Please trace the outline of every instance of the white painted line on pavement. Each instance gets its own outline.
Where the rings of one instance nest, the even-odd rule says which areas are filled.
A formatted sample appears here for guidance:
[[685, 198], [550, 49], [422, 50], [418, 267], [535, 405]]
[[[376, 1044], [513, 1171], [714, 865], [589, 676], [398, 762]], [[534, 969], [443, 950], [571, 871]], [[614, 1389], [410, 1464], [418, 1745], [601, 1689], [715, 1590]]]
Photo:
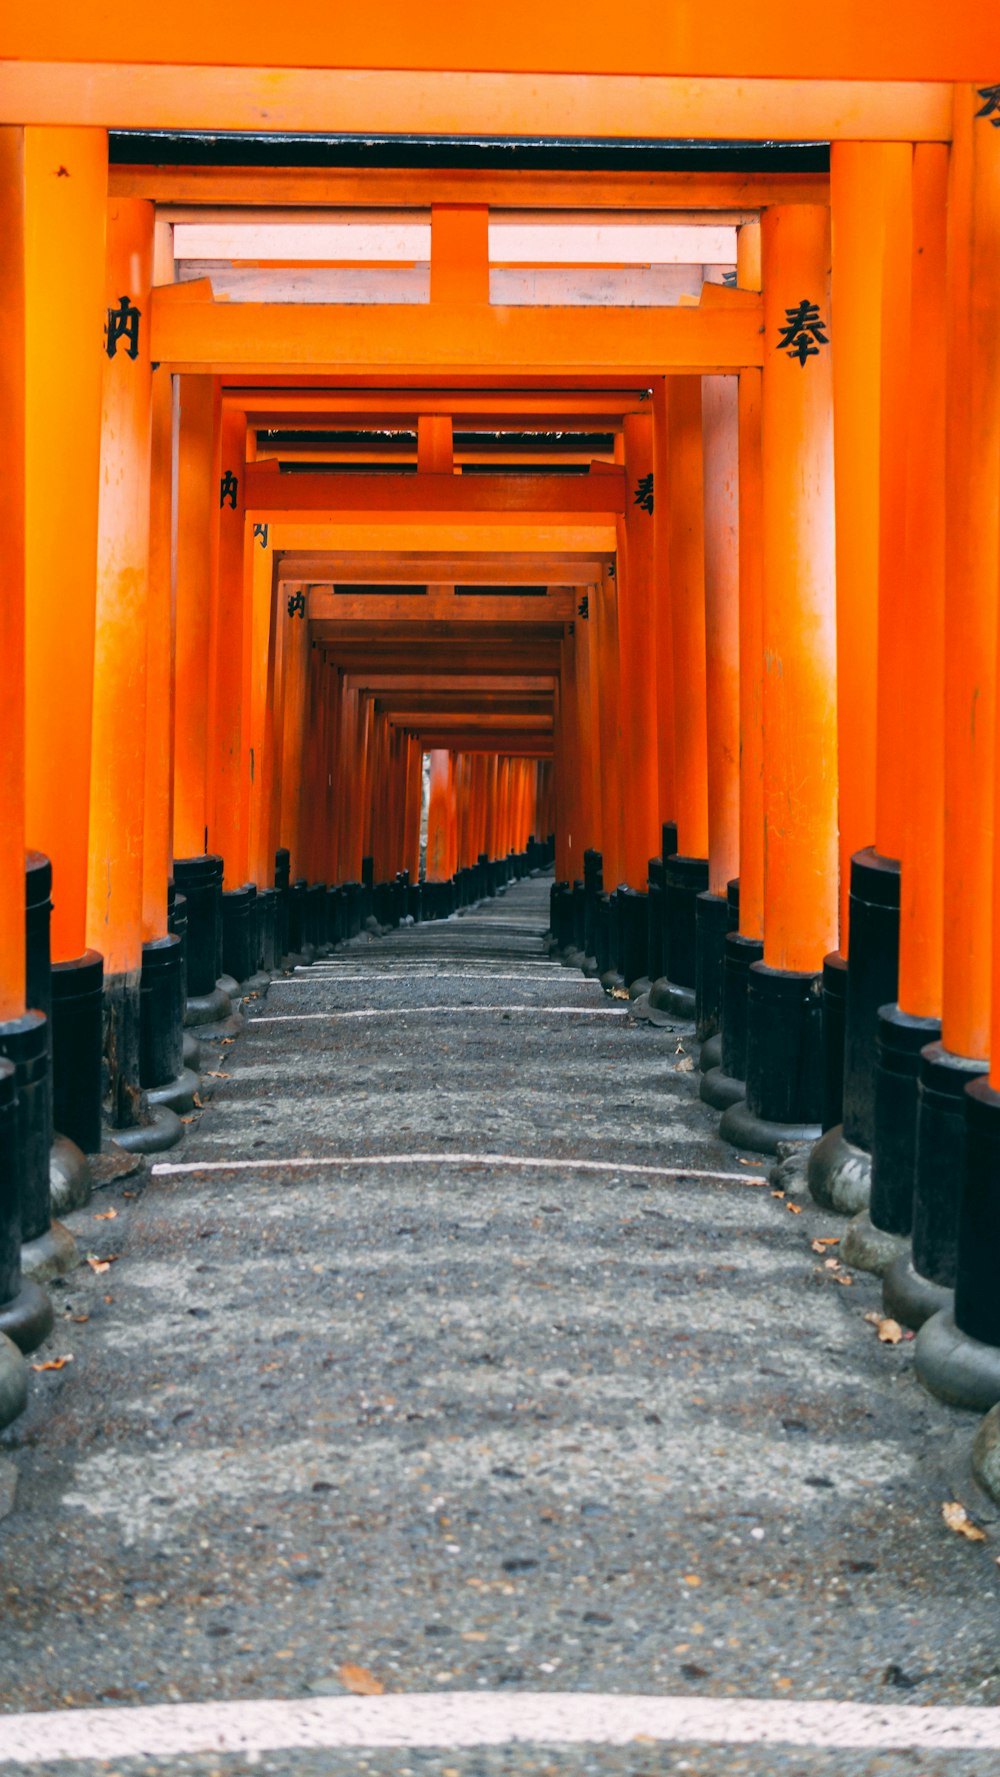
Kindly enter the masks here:
[[785, 1746], [811, 1748], [905, 1750], [948, 1753], [1000, 1749], [1000, 1709], [993, 1707], [935, 1707], [892, 1705], [585, 1693], [487, 1693], [478, 1691], [335, 1697], [64, 1710], [0, 1717], [0, 1760], [20, 1765], [192, 1755], [354, 1748], [472, 1748], [494, 1746], [628, 1745], [634, 1743]]
[[766, 1183], [767, 1173], [733, 1172], [576, 1158], [535, 1157], [489, 1153], [431, 1153], [424, 1152], [359, 1156], [330, 1156], [189, 1162], [160, 1162], [153, 1165], [152, 1174], [160, 1176], [218, 1171], [325, 1167], [338, 1168], [386, 1167], [404, 1165], [462, 1166], [475, 1165], [559, 1171], [576, 1170], [677, 1179], [700, 1179], [758, 1185]]
[[388, 1017], [397, 1018], [418, 1014], [436, 1014], [531, 1013], [537, 1015], [550, 1015], [592, 1017], [629, 1017], [627, 1008], [597, 1006], [588, 1008], [557, 1006], [503, 1005], [489, 1006], [475, 1005], [454, 1006], [420, 1006], [365, 1008], [320, 1012], [305, 1012], [298, 1014], [253, 1015], [249, 1022], [252, 1027], [276, 1023]]

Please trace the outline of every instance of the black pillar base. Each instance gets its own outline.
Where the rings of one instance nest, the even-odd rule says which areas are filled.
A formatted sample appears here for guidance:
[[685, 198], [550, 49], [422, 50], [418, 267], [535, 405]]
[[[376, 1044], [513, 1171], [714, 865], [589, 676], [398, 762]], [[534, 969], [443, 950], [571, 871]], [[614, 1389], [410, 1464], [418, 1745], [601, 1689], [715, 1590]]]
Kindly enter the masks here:
[[199, 1041], [212, 1041], [239, 1034], [245, 1026], [243, 1015], [233, 1012], [230, 996], [222, 988], [215, 987], [210, 994], [188, 997], [185, 1009], [185, 1025], [194, 1030]]
[[[711, 1038], [702, 1048], [702, 1076], [700, 1095], [703, 1101], [719, 1111], [725, 1111], [745, 1096], [748, 972], [752, 964], [763, 961], [763, 944], [760, 939], [748, 937], [732, 929], [725, 933], [722, 992], [722, 1030], [719, 1038]], [[716, 1043], [719, 1050], [718, 1062], [711, 1059]]]
[[140, 970], [104, 974], [103, 1002], [105, 1081], [104, 1108], [111, 1125], [127, 1129], [139, 1128], [146, 1122], [146, 1108], [140, 1080], [140, 1033], [141, 1011]]
[[822, 974], [823, 1012], [823, 1062], [824, 1076], [822, 1126], [824, 1131], [839, 1126], [843, 1120], [843, 1098], [847, 971], [847, 961], [838, 951], [824, 957]]
[[699, 1067], [702, 1073], [707, 1072], [722, 1065], [722, 1033], [719, 1031], [703, 1041], [701, 1047], [699, 1057]]
[[629, 889], [624, 894], [623, 917], [623, 943], [621, 971], [625, 985], [628, 989], [630, 998], [637, 998], [641, 993], [648, 992], [651, 984], [648, 975], [648, 899], [646, 893]]
[[967, 1131], [966, 1088], [985, 1074], [987, 1063], [949, 1052], [940, 1042], [931, 1042], [921, 1051], [918, 1076], [916, 1164], [915, 1170], [912, 1239], [914, 1272], [931, 1284], [953, 1291], [957, 1276], [959, 1220], [965, 1170]]
[[102, 1093], [103, 978], [103, 957], [90, 949], [75, 959], [54, 963], [52, 969], [52, 1024], [51, 1029], [54, 1127], [87, 1154], [98, 1152], [102, 1141], [101, 1097]]
[[897, 1320], [901, 1325], [916, 1331], [933, 1315], [945, 1310], [953, 1310], [954, 1294], [952, 1289], [934, 1283], [916, 1271], [910, 1251], [904, 1249], [883, 1275], [883, 1307], [886, 1315]]
[[776, 1154], [779, 1142], [816, 1141], [822, 1098], [820, 976], [809, 973], [776, 969], [757, 961], [747, 971], [747, 1088], [745, 1100], [733, 1104], [722, 1116], [719, 1135], [725, 1140], [754, 1151]]
[[870, 1152], [874, 1145], [876, 1045], [879, 1009], [896, 1001], [898, 976], [900, 872], [898, 861], [883, 857], [872, 848], [865, 848], [852, 856], [849, 905], [850, 936], [845, 1013], [843, 1111], [844, 1135], [849, 1142]]
[[731, 925], [731, 910], [728, 898], [706, 890], [695, 897], [695, 1034], [698, 1041], [704, 1043], [717, 1034], [721, 1037], [725, 944], [726, 935]]
[[939, 1020], [909, 1016], [895, 1004], [880, 1007], [877, 1020], [873, 1150], [871, 1160], [869, 1206], [854, 1219], [844, 1241], [844, 1262], [882, 1277], [907, 1250], [912, 1225], [917, 1133], [917, 1087], [921, 1050], [940, 1035]]
[[917, 1376], [932, 1392], [952, 1403], [985, 1412], [1000, 1401], [1000, 1291], [997, 1287], [998, 1259], [1000, 1252], [1000, 1192], [996, 1189], [1000, 1170], [1000, 1095], [984, 1076], [973, 1080], [965, 1089], [966, 1139], [957, 1247], [954, 1310], [934, 1316], [920, 1329], [914, 1350]]
[[140, 1011], [140, 1083], [146, 1089], [157, 1087], [175, 1078], [184, 1067], [184, 1023], [185, 1007], [182, 941], [175, 935], [168, 933], [165, 937], [145, 942], [142, 947], [142, 965]]
[[223, 859], [215, 853], [174, 860], [174, 878], [177, 890], [184, 895], [187, 905], [187, 926], [185, 944], [188, 996], [200, 997], [212, 992], [221, 967], [221, 919]]
[[651, 1010], [662, 1015], [694, 1019], [697, 962], [696, 911], [697, 896], [708, 890], [708, 860], [675, 853], [664, 858], [664, 975], [653, 984], [650, 997]]
[[695, 999], [694, 988], [677, 984], [664, 976], [651, 984], [648, 1000], [648, 1015], [650, 1022], [661, 1027], [667, 1026], [671, 1028], [679, 1022], [693, 1023], [695, 1014]]

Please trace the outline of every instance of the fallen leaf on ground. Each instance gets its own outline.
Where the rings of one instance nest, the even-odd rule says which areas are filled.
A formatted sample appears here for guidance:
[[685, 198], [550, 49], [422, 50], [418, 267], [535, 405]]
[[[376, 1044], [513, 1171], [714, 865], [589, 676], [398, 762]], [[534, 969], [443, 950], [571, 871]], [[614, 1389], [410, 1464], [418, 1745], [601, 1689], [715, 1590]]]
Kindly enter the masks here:
[[683, 1581], [686, 1585], [694, 1587], [700, 1586], [702, 1582], [700, 1576], [692, 1573], [683, 1576]]
[[193, 1103], [196, 1107], [201, 1108], [203, 1107], [203, 1101], [197, 1092], [192, 1095]]
[[833, 1281], [837, 1284], [847, 1287], [853, 1285], [854, 1279], [852, 1275], [839, 1273], [833, 1276]]
[[100, 1259], [93, 1255], [87, 1254], [87, 1262], [91, 1269], [96, 1274], [102, 1274], [108, 1271], [112, 1263], [116, 1262], [118, 1254], [110, 1255], [103, 1259]]
[[797, 1215], [802, 1213], [801, 1206], [793, 1202], [789, 1201], [786, 1204], [786, 1208], [792, 1213]]
[[52, 1359], [39, 1363], [31, 1364], [31, 1369], [36, 1372], [44, 1372], [59, 1371], [74, 1360], [72, 1353], [56, 1359]]
[[691, 1072], [694, 1068], [693, 1058], [684, 1056], [676, 1065], [675, 1071], [680, 1072]]
[[771, 1193], [772, 1197], [779, 1199], [784, 1199], [785, 1195], [784, 1191], [780, 1189], [774, 1189]]
[[837, 1258], [829, 1257], [824, 1260], [824, 1268], [830, 1270], [835, 1270], [839, 1269], [840, 1262]]
[[94, 1219], [101, 1221], [106, 1221], [116, 1219], [118, 1213], [115, 1208], [110, 1208], [109, 1210], [95, 1214]]
[[229, 1046], [235, 1042], [235, 1038], [229, 1037], [231, 1038], [220, 1039], [221, 1046]]
[[206, 1070], [205, 1077], [219, 1079], [227, 1079], [231, 1077], [228, 1073], [212, 1070]]
[[890, 1317], [877, 1322], [877, 1335], [880, 1342], [898, 1344], [903, 1339], [903, 1330], [899, 1323]]
[[75, 1315], [70, 1317], [75, 1324], [86, 1324], [89, 1320], [89, 1315], [84, 1314], [82, 1315]]
[[817, 1253], [822, 1254], [826, 1249], [840, 1244], [840, 1237], [817, 1237], [811, 1241], [811, 1249]]
[[965, 1508], [957, 1500], [942, 1503], [942, 1517], [947, 1527], [968, 1540], [977, 1542], [986, 1541], [985, 1532], [970, 1518]]
[[346, 1689], [354, 1695], [383, 1695], [385, 1687], [371, 1672], [361, 1666], [345, 1663], [339, 1667], [338, 1674]]

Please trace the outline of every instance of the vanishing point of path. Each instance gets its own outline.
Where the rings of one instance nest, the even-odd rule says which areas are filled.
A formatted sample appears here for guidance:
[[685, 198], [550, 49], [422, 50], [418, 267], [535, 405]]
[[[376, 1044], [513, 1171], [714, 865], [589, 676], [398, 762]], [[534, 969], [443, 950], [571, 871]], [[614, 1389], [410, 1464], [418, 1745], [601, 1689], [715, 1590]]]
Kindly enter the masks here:
[[[762, 1164], [721, 1144], [697, 1095], [691, 1027], [655, 1031], [546, 955], [547, 881], [527, 881], [466, 917], [397, 932], [276, 982], [237, 1043], [214, 1052], [211, 1099], [178, 1152], [71, 1218], [89, 1263], [55, 1287], [57, 1332], [38, 1358], [74, 1361], [35, 1376], [30, 1411], [3, 1436], [1, 1462], [0, 1772], [47, 1752], [53, 1777], [263, 1771], [309, 1777], [681, 1772], [956, 1777], [1000, 1768], [1000, 1733], [989, 1750], [893, 1749], [893, 1710], [1000, 1704], [999, 1531], [967, 1481], [968, 1420], [927, 1399], [912, 1378], [911, 1344], [881, 1345], [865, 1316], [879, 1305], [876, 1283], [836, 1266], [837, 1223], [770, 1193]], [[381, 1686], [382, 1745], [338, 1747], [335, 1701], [364, 1710]], [[212, 1751], [212, 1731], [178, 1705], [234, 1703], [247, 1751]], [[697, 1723], [736, 1721], [732, 1699], [767, 1700], [747, 1745], [709, 1745]], [[814, 1712], [805, 1743], [781, 1745], [782, 1725], [801, 1702], [873, 1706]], [[977, 1544], [945, 1528], [941, 1504], [961, 1499], [988, 1532]], [[115, 1709], [121, 1732], [61, 1714], [37, 1728], [23, 1713]], [[461, 1746], [507, 1720], [523, 1723], [524, 1744]], [[327, 1722], [313, 1746], [297, 1750], [289, 1722]], [[680, 1699], [658, 1717], [644, 1699]], [[193, 1740], [163, 1737], [194, 1719]], [[690, 1739], [676, 1728], [692, 1703]]]

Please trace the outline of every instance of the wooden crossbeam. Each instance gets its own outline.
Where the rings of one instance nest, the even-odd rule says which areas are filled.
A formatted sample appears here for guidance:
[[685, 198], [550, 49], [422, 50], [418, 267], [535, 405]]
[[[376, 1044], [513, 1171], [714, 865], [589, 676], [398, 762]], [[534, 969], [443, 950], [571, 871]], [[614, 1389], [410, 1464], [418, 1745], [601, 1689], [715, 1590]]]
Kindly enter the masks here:
[[279, 580], [377, 585], [382, 584], [420, 583], [428, 586], [464, 584], [587, 586], [598, 582], [606, 562], [597, 557], [563, 557], [513, 555], [486, 558], [413, 553], [407, 554], [310, 554], [292, 551], [279, 555], [277, 570]]
[[645, 380], [662, 371], [712, 373], [759, 365], [762, 360], [762, 309], [757, 301], [707, 308], [494, 307], [488, 304], [358, 305], [223, 303], [206, 300], [200, 283], [160, 286], [152, 295], [151, 356], [171, 371], [209, 371], [222, 375], [298, 371], [352, 373], [384, 378], [388, 375], [553, 374], [568, 372], [584, 377], [629, 375]]
[[370, 623], [400, 625], [438, 623], [548, 625], [570, 621], [575, 617], [578, 600], [572, 591], [554, 589], [541, 596], [507, 596], [496, 598], [486, 595], [464, 596], [442, 587], [429, 588], [423, 595], [338, 594], [328, 588], [313, 586], [307, 594], [307, 614], [312, 620], [345, 623], [359, 620]]
[[535, 513], [548, 517], [570, 515], [573, 523], [582, 514], [609, 518], [626, 510], [625, 472], [608, 464], [586, 476], [554, 477], [527, 473], [487, 477], [420, 472], [412, 475], [395, 475], [282, 473], [267, 462], [246, 465], [244, 503], [247, 512], [279, 522], [304, 514], [344, 518], [361, 512], [396, 513], [409, 517], [418, 513], [516, 515], [520, 520]]

